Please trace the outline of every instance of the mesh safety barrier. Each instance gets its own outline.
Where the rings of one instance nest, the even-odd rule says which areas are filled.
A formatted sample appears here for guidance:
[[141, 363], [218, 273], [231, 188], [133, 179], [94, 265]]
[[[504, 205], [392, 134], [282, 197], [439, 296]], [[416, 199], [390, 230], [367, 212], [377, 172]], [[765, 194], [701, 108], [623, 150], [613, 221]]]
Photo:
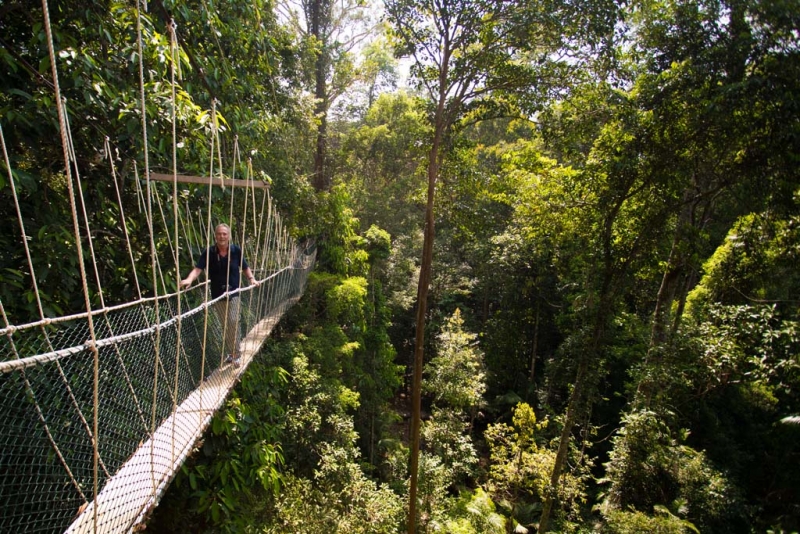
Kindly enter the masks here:
[[[154, 505], [229, 391], [283, 313], [302, 295], [316, 251], [289, 245], [283, 254], [276, 254], [270, 268], [253, 269], [261, 285], [241, 289], [229, 297], [240, 300], [241, 366], [226, 362], [223, 353], [224, 327], [213, 308], [228, 297], [205, 303], [203, 284], [180, 294], [180, 316], [176, 294], [132, 303], [88, 314], [43, 321], [0, 330], [0, 401], [4, 417], [0, 421], [0, 533], [127, 532]], [[96, 343], [92, 343], [88, 321], [92, 322]]]

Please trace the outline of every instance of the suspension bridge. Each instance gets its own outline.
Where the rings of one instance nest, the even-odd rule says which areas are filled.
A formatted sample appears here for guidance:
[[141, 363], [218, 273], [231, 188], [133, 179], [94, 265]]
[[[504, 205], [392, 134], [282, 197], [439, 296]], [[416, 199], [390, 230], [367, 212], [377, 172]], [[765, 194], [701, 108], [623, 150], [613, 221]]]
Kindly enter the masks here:
[[[137, 26], [139, 54], [144, 173], [140, 176], [137, 167], [118, 177], [108, 138], [104, 150], [108, 163], [108, 179], [116, 193], [116, 204], [95, 206], [97, 210], [118, 214], [118, 230], [107, 234], [123, 235], [115, 251], [129, 258], [129, 265], [118, 270], [131, 278], [125, 285], [135, 293], [128, 301], [108, 292], [102, 285], [116, 274], [99, 270], [92, 229], [69, 122], [69, 110], [60, 92], [47, 0], [42, 4], [64, 162], [63, 167], [73, 231], [73, 252], [80, 274], [84, 311], [54, 317], [46, 308], [38, 285], [43, 261], [30, 251], [36, 240], [48, 240], [46, 233], [29, 234], [25, 224], [36, 218], [24, 212], [13, 164], [0, 126], [3, 162], [17, 220], [18, 253], [14, 269], [28, 277], [18, 298], [35, 304], [38, 317], [19, 318], [7, 314], [9, 307], [0, 302], [0, 490], [0, 533], [117, 533], [134, 531], [159, 499], [230, 392], [284, 313], [302, 296], [316, 253], [312, 242], [296, 243], [281, 221], [266, 184], [253, 180], [249, 164], [247, 178], [235, 179], [238, 145], [234, 142], [233, 172], [223, 177], [216, 122], [211, 128], [209, 177], [180, 176], [177, 171], [175, 128], [173, 132], [173, 168], [170, 174], [158, 174], [149, 169], [141, 27]], [[212, 208], [212, 189], [223, 187], [231, 206], [224, 219], [231, 222], [231, 242], [240, 244], [258, 284], [244, 286], [212, 300], [207, 282], [180, 291], [181, 271], [188, 272], [200, 251], [211, 245], [212, 220], [221, 218]], [[230, 328], [241, 328], [240, 365], [226, 363], [224, 341]], [[236, 297], [239, 302], [239, 324], [232, 326], [212, 309]], [[136, 206], [137, 236], [129, 235], [127, 207]], [[172, 69], [178, 63], [175, 27], [171, 27]], [[190, 202], [205, 187], [206, 210]], [[175, 123], [175, 78], [173, 69], [173, 119]], [[4, 221], [8, 232], [14, 221]]]
[[[222, 352], [223, 326], [209, 308], [215, 301], [203, 301], [204, 284], [180, 295], [170, 294], [73, 316], [42, 320], [22, 326], [8, 325], [0, 331], [0, 397], [5, 414], [0, 423], [0, 532], [34, 532], [105, 533], [130, 531], [160, 497], [213, 416], [285, 311], [300, 297], [315, 257], [314, 251], [294, 245], [271, 253], [267, 264], [254, 270], [262, 282], [257, 287], [240, 289], [241, 325], [246, 333], [240, 344], [242, 363], [239, 368], [224, 362]], [[94, 324], [94, 342], [89, 331], [90, 316]], [[186, 311], [177, 314], [179, 297]]]

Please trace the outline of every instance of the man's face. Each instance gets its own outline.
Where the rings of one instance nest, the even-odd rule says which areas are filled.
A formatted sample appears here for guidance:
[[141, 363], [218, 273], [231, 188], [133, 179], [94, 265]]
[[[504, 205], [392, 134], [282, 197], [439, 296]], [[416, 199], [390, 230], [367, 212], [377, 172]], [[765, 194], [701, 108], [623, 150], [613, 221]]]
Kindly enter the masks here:
[[227, 247], [229, 243], [229, 231], [225, 226], [221, 226], [215, 229], [215, 239], [217, 246], [222, 247]]

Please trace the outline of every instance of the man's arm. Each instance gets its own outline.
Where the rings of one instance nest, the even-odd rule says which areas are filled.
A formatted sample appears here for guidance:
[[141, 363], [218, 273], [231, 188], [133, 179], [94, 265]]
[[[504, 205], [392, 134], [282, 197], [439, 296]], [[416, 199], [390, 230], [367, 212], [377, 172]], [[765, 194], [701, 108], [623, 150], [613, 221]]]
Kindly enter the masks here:
[[189, 287], [197, 278], [203, 270], [195, 266], [193, 269], [185, 279], [181, 280], [180, 285], [181, 288]]
[[242, 270], [249, 282], [251, 286], [256, 286], [260, 285], [260, 281], [256, 280], [250, 267], [249, 266]]

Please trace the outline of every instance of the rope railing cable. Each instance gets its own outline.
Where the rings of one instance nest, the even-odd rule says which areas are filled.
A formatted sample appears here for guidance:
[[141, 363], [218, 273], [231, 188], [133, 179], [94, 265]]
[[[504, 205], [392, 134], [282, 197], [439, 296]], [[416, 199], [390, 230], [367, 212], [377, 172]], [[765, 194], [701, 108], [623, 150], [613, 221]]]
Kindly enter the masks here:
[[[31, 275], [40, 316], [44, 316], [37, 280], [35, 275], [21, 210], [17, 193], [10, 160], [8, 153], [2, 128], [0, 125], [0, 141], [7, 170], [9, 183], [11, 187], [25, 251]], [[72, 484], [86, 503], [87, 500], [52, 435], [45, 417], [38, 402], [34, 391], [24, 372], [22, 376], [27, 395], [31, 398], [35, 407], [38, 417], [47, 436], [50, 444], [69, 477]], [[4, 331], [8, 338], [14, 357], [14, 361], [19, 361], [20, 359], [13, 337], [13, 331], [10, 327], [2, 302], [0, 302], [0, 311], [3, 317]], [[48, 345], [52, 346], [47, 337]], [[47, 332], [43, 330], [46, 337]]]
[[[95, 316], [103, 314], [127, 309], [158, 300], [164, 301], [176, 296], [178, 293], [166, 293], [158, 296], [142, 298], [142, 299], [103, 308], [93, 309], [90, 313], [84, 312], [56, 317], [46, 317], [40, 320], [20, 325], [9, 324], [6, 328], [0, 328], [0, 336], [7, 334], [9, 332], [16, 333], [30, 329], [62, 323], [85, 319], [90, 315]], [[195, 287], [199, 287], [209, 283], [205, 281], [200, 283]]]
[[[8, 373], [14, 371], [35, 366], [41, 364], [56, 361], [63, 358], [83, 352], [90, 348], [91, 344], [87, 342], [83, 344], [22, 358], [0, 362], [0, 374]], [[97, 340], [94, 344], [97, 348], [103, 348], [118, 342], [124, 341], [154, 333], [159, 328], [164, 329], [177, 322], [177, 316], [134, 332]], [[181, 319], [185, 319], [205, 310], [227, 296], [223, 295], [215, 299], [203, 303], [197, 307], [181, 314]], [[234, 295], [250, 290], [250, 288], [241, 288], [230, 293]], [[273, 274], [270, 279], [279, 275], [283, 270]], [[291, 268], [287, 266], [284, 270]]]
[[[179, 374], [181, 350], [181, 331], [182, 327], [181, 312], [180, 284], [181, 280], [178, 226], [177, 168], [177, 109], [176, 86], [176, 69], [178, 61], [177, 52], [177, 25], [173, 20], [169, 26], [171, 59], [170, 66], [170, 77], [172, 112], [172, 160], [173, 182], [173, 223], [175, 231], [175, 244], [174, 257], [176, 276], [176, 284], [178, 295], [176, 302], [177, 317], [176, 334], [176, 346], [173, 388], [173, 413], [177, 412], [179, 389]], [[173, 423], [171, 446], [171, 456], [174, 463], [175, 453], [175, 428]]]
[[[140, 98], [144, 155], [146, 188], [146, 201], [144, 205], [148, 224], [151, 261], [152, 283], [154, 295], [158, 297], [158, 283], [156, 271], [157, 260], [155, 242], [153, 230], [152, 204], [148, 141], [147, 134], [147, 119], [145, 91], [142, 28], [142, 17], [138, 0], [136, 4], [137, 18], [137, 43], [138, 51]], [[156, 297], [154, 305], [155, 322], [156, 326], [153, 343], [155, 363], [153, 367], [153, 389], [151, 414], [150, 435], [155, 434], [157, 413], [158, 371], [160, 367], [160, 312], [159, 301]], [[151, 481], [154, 492], [157, 486], [157, 481], [153, 466], [155, 460], [153, 451], [151, 451]]]
[[[104, 148], [106, 156], [109, 160], [110, 170], [115, 188], [116, 196], [120, 213], [121, 224], [124, 234], [126, 247], [131, 264], [131, 270], [134, 280], [138, 300], [141, 300], [141, 291], [135, 262], [128, 232], [123, 203], [118, 183], [114, 161], [108, 137], [106, 135]], [[147, 432], [147, 425], [138, 395], [132, 382], [127, 368], [120, 352], [119, 346], [115, 344], [114, 349], [128, 388], [135, 405], [143, 430]], [[109, 331], [113, 331], [108, 316], [108, 311], [105, 311], [104, 315], [106, 319]], [[108, 310], [107, 306], [103, 306], [104, 310]]]
[[[67, 177], [67, 182], [77, 251], [85, 302], [87, 313], [91, 312], [91, 307], [80, 238], [70, 165], [64, 113], [60, 88], [48, 6], [47, 0], [42, 0], [44, 23], [52, 71], [56, 105], [58, 114], [62, 147]], [[96, 341], [92, 317], [90, 313], [87, 319], [92, 343], [92, 349], [94, 364], [94, 383], [93, 394], [95, 425], [92, 443], [94, 463], [93, 468], [93, 496], [97, 496], [99, 483], [98, 476], [98, 447], [97, 424], [97, 381], [99, 373], [99, 353], [93, 342]]]

